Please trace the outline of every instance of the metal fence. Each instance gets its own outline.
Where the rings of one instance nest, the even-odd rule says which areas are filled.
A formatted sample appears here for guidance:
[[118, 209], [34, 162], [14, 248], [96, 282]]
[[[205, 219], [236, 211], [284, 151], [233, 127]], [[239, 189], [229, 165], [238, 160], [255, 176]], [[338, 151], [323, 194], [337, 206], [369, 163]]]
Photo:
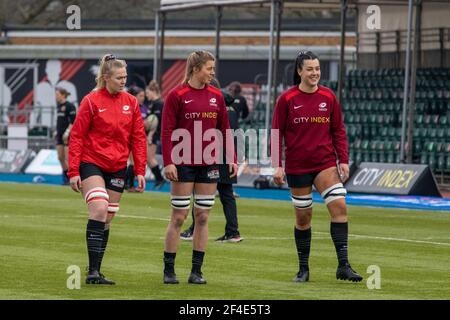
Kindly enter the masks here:
[[56, 108], [52, 106], [42, 107], [44, 106], [26, 106], [20, 110], [17, 105], [14, 106], [0, 106], [0, 148], [8, 149], [8, 140], [23, 140], [23, 137], [8, 136], [8, 124], [25, 124], [28, 128], [28, 149], [38, 152], [40, 149], [47, 148], [52, 148], [54, 145], [54, 141], [53, 134], [56, 128]]

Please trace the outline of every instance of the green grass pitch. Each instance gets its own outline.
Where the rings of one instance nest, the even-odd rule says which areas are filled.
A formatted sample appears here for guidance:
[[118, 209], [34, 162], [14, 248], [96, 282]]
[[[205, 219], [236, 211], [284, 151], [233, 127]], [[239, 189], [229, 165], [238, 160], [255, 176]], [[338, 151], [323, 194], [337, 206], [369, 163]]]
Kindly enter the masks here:
[[[162, 257], [164, 236], [169, 216], [169, 195], [165, 193], [124, 194], [119, 214], [113, 222], [109, 245], [104, 259], [102, 271], [117, 282], [117, 286], [85, 286], [84, 279], [87, 257], [85, 241], [85, 228], [87, 221], [87, 209], [80, 196], [66, 187], [0, 183], [0, 254], [1, 264], [0, 299], [155, 299], [160, 300], [199, 299], [407, 299], [449, 299], [448, 283], [450, 283], [450, 216], [449, 212], [415, 211], [350, 206], [348, 210], [350, 223], [349, 250], [350, 261], [354, 269], [365, 277], [362, 283], [353, 283], [335, 280], [337, 260], [329, 232], [329, 217], [324, 205], [315, 203], [313, 218], [313, 235], [310, 262], [310, 282], [302, 284], [292, 282], [298, 266], [293, 234], [294, 218], [293, 209], [290, 201], [279, 201], [238, 199], [238, 214], [241, 233], [245, 240], [237, 244], [213, 242], [224, 233], [224, 216], [218, 198], [209, 220], [209, 240], [203, 271], [208, 284], [204, 286], [189, 285], [187, 281], [191, 265], [192, 243], [184, 241], [180, 242], [176, 262], [176, 271], [181, 284], [168, 286], [162, 283], [163, 261]], [[66, 271], [70, 265], [81, 266], [81, 290], [69, 290], [66, 285], [69, 275]], [[367, 273], [367, 268], [372, 265], [379, 266], [381, 273], [381, 289], [368, 289], [366, 281], [372, 274]]]

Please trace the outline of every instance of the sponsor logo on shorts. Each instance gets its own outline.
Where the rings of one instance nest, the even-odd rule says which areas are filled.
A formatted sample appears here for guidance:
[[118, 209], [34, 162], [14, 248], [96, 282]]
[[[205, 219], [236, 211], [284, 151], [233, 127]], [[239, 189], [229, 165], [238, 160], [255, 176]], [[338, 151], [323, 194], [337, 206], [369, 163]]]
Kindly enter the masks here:
[[207, 172], [207, 174], [208, 178], [212, 180], [213, 179], [219, 179], [219, 170], [217, 169], [213, 169]]
[[120, 178], [114, 178], [110, 180], [110, 184], [113, 186], [120, 188], [124, 187], [124, 179]]

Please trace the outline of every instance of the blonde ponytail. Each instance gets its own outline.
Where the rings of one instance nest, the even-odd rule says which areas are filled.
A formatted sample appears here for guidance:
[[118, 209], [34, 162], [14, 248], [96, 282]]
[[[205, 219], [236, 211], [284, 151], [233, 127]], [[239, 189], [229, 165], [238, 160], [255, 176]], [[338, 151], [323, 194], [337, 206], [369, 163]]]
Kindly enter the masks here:
[[96, 80], [96, 85], [97, 83], [95, 90], [101, 89], [106, 87], [106, 82], [104, 78], [105, 75], [109, 75], [112, 74], [112, 70], [115, 68], [126, 68], [127, 66], [126, 61], [124, 60], [117, 59], [114, 55], [110, 54], [106, 54], [100, 59], [99, 64], [99, 68], [98, 73], [95, 80]]

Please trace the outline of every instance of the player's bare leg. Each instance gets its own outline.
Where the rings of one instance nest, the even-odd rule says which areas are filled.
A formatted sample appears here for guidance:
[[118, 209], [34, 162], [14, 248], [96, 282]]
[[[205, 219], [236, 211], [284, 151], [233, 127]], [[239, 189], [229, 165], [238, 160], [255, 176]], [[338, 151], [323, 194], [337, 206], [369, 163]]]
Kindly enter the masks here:
[[333, 242], [334, 243], [339, 264], [337, 270], [336, 275], [336, 279], [347, 280], [354, 282], [360, 282], [363, 278], [353, 270], [348, 260], [348, 225], [347, 210], [345, 201], [346, 191], [339, 178], [337, 167], [332, 167], [321, 171], [314, 181], [316, 189], [322, 196], [327, 206], [331, 218], [330, 231]]
[[171, 182], [171, 192], [172, 214], [166, 232], [164, 254], [164, 262], [165, 266], [164, 271], [164, 284], [178, 284], [174, 267], [176, 254], [179, 242], [179, 236], [181, 228], [189, 213], [190, 201], [191, 195], [194, 187], [194, 183], [187, 182]]
[[296, 218], [296, 222], [294, 230], [294, 234], [297, 252], [299, 260], [299, 270], [293, 281], [296, 282], [305, 282], [309, 281], [309, 258], [311, 243], [311, 232], [312, 210], [312, 187], [305, 187], [301, 188], [291, 188], [291, 195], [294, 207]]

